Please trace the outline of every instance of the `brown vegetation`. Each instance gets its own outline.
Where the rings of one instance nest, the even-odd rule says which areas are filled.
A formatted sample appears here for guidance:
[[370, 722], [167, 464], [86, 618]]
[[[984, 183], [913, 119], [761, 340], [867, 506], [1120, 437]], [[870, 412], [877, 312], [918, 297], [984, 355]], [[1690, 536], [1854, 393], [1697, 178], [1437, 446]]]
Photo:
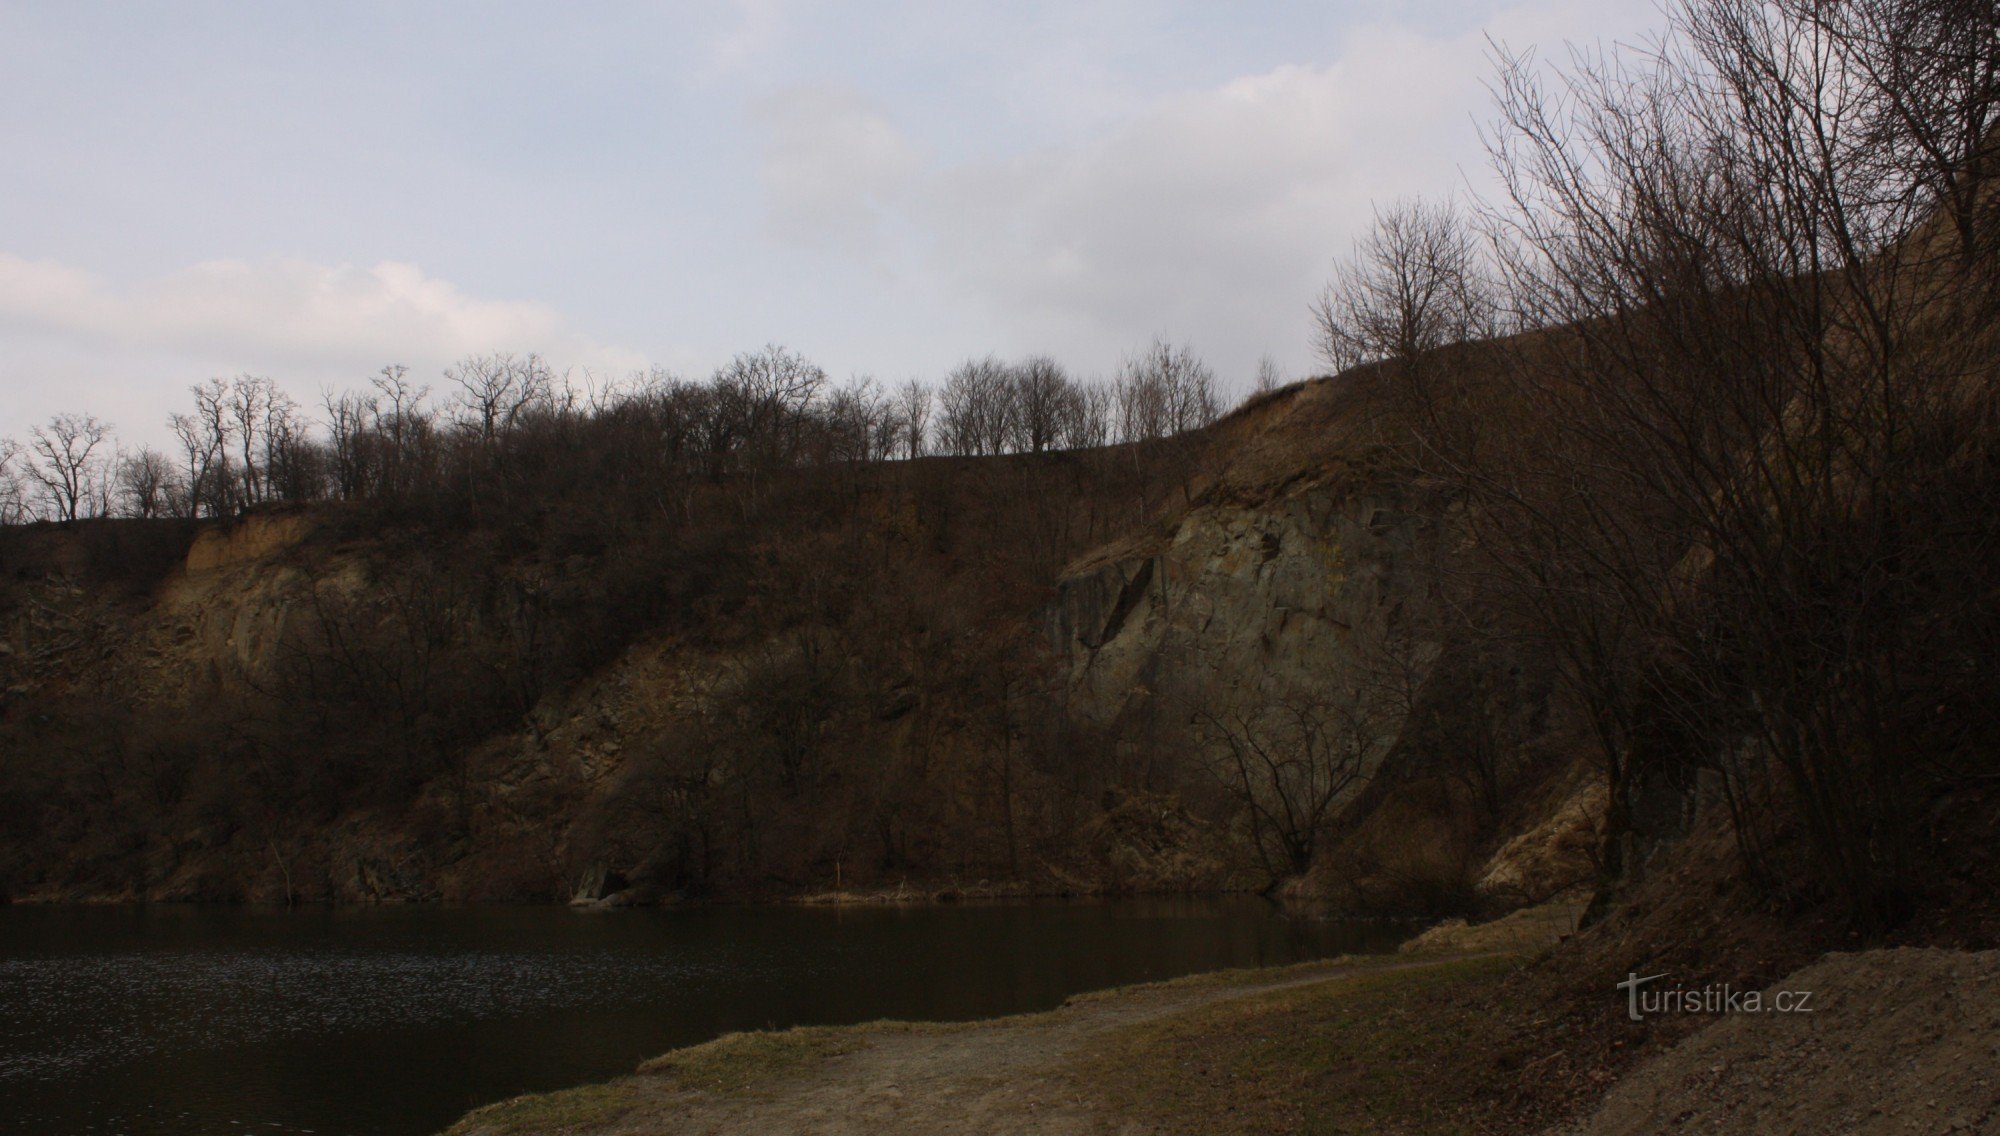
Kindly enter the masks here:
[[1370, 910], [1461, 910], [1541, 899], [1594, 871], [1604, 912], [1668, 847], [1721, 810], [1743, 875], [1766, 900], [1884, 934], [1950, 902], [1937, 885], [1984, 821], [1964, 807], [1994, 775], [1994, 496], [1995, 68], [1990, 11], [1951, 3], [1701, 0], [1646, 54], [1581, 57], [1562, 70], [1503, 55], [1494, 148], [1502, 202], [1389, 208], [1316, 310], [1339, 378], [1266, 391], [1218, 421], [1213, 376], [1189, 352], [1158, 343], [1108, 385], [1077, 382], [1050, 359], [968, 361], [939, 387], [834, 386], [812, 363], [778, 347], [741, 356], [701, 383], [656, 376], [611, 390], [570, 383], [533, 357], [475, 357], [450, 370], [441, 407], [400, 368], [326, 402], [323, 433], [266, 379], [198, 387], [176, 460], [93, 467], [92, 419], [66, 419], [5, 460], [42, 484], [39, 509], [69, 519], [103, 508], [216, 520], [302, 507], [299, 539], [229, 571], [255, 603], [221, 631], [195, 576], [214, 560], [207, 534], [173, 588], [136, 562], [116, 595], [89, 578], [94, 548], [189, 532], [153, 523], [7, 531], [8, 605], [4, 875], [23, 894], [609, 897], [863, 889], [1289, 886]]
[[[264, 505], [230, 528], [168, 528], [186, 562], [177, 579], [147, 575], [117, 604], [89, 573], [145, 575], [142, 563], [98, 564], [106, 539], [130, 546], [138, 521], [3, 532], [7, 605], [19, 615], [6, 654], [5, 879], [15, 894], [299, 898], [546, 897], [634, 888], [637, 896], [779, 891], [907, 879], [1027, 882], [1034, 891], [1094, 886], [1097, 803], [1117, 777], [1054, 711], [1034, 613], [1062, 562], [1153, 514], [1199, 452], [1196, 438], [1165, 438], [1112, 450], [881, 462], [884, 450], [844, 449], [849, 401], [828, 395], [816, 368], [776, 349], [740, 359], [708, 385], [653, 386], [580, 409], [551, 405], [549, 378], [533, 361], [473, 360], [456, 372], [466, 410], [448, 429], [415, 410], [401, 375], [385, 375], [378, 398], [348, 402], [325, 457], [355, 498], [281, 514]], [[615, 765], [591, 770], [545, 755], [564, 715], [636, 651], [670, 658], [663, 686], [639, 693], [653, 726], [623, 737]], [[218, 511], [279, 495], [262, 425], [208, 434], [189, 484], [226, 485], [189, 510]], [[55, 638], [36, 616], [67, 602], [97, 622], [85, 637]], [[1076, 386], [1040, 361], [1020, 381], [1066, 397]], [[211, 645], [187, 637], [220, 604], [239, 605]], [[240, 385], [262, 399], [271, 389], [251, 382], [204, 389], [223, 422]], [[210, 595], [228, 577], [253, 594]], [[245, 423], [278, 419], [265, 398]], [[198, 669], [152, 671], [161, 655]]]

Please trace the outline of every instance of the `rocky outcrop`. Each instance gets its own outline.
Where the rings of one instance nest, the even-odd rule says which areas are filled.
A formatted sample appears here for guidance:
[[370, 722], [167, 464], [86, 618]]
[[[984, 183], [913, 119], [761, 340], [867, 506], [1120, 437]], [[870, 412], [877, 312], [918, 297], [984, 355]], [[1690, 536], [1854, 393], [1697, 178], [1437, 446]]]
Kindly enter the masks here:
[[1487, 649], [1439, 641], [1440, 562], [1462, 538], [1453, 496], [1392, 463], [1386, 428], [1363, 412], [1367, 400], [1335, 382], [1282, 392], [1221, 428], [1233, 452], [1187, 509], [1158, 529], [1106, 547], [1068, 567], [1047, 618], [1046, 635], [1064, 666], [1061, 681], [1071, 713], [1106, 730], [1144, 768], [1175, 759], [1213, 765], [1219, 757], [1211, 724], [1219, 716], [1250, 722], [1307, 705], [1331, 728], [1361, 736], [1362, 764], [1311, 876], [1285, 890], [1375, 912], [1536, 903], [1590, 879], [1602, 802], [1570, 776], [1574, 763], [1538, 742], [1548, 728], [1541, 689], [1516, 663]]
[[[1203, 443], [1146, 452], [1172, 475], [1149, 474], [1133, 528], [1048, 579], [1046, 560], [1012, 557], [1005, 589], [988, 587], [1003, 513], [955, 515], [947, 495], [886, 493], [828, 548], [875, 547], [885, 564], [923, 566], [857, 572], [807, 606], [785, 592], [820, 586], [809, 563], [729, 586], [732, 604], [688, 584], [695, 608], [628, 631], [610, 621], [649, 604], [661, 578], [637, 572], [615, 599], [598, 575], [605, 562], [526, 545], [500, 552], [496, 533], [409, 527], [362, 532], [334, 511], [273, 512], [182, 530], [179, 561], [118, 602], [57, 572], [17, 574], [0, 639], [0, 728], [37, 744], [49, 784], [62, 787], [77, 737], [104, 767], [85, 796], [60, 801], [85, 852], [17, 840], [23, 892], [49, 899], [103, 896], [391, 901], [430, 898], [622, 901], [700, 891], [729, 863], [729, 887], [772, 892], [992, 877], [1047, 891], [1182, 891], [1266, 886], [1270, 856], [1253, 856], [1211, 765], [1217, 738], [1194, 726], [1300, 707], [1362, 740], [1361, 771], [1339, 803], [1339, 852], [1305, 891], [1344, 887], [1392, 911], [1414, 891], [1457, 896], [1478, 879], [1492, 897], [1537, 898], [1575, 857], [1581, 813], [1549, 807], [1474, 825], [1450, 732], [1429, 729], [1458, 695], [1430, 690], [1453, 657], [1436, 636], [1436, 556], [1455, 530], [1450, 495], [1396, 467], [1364, 397], [1336, 380], [1281, 390], [1216, 425]], [[1051, 485], [1086, 493], [1076, 454], [998, 460], [1051, 472]], [[1116, 531], [1122, 493], [1090, 504], [1091, 532]], [[550, 640], [564, 641], [563, 664], [535, 670]], [[666, 560], [693, 577], [718, 570], [705, 559]], [[746, 574], [771, 556], [727, 560]]]
[[1240, 696], [1275, 702], [1294, 694], [1321, 696], [1356, 689], [1389, 652], [1399, 652], [1420, 671], [1436, 647], [1413, 637], [1431, 589], [1422, 563], [1435, 526], [1404, 489], [1385, 483], [1356, 493], [1314, 488], [1266, 504], [1209, 504], [1189, 511], [1160, 539], [1113, 548], [1072, 567], [1061, 582], [1050, 622], [1050, 637], [1067, 662], [1072, 707], [1086, 719], [1107, 723], [1134, 716], [1178, 714]]
[[1483, 867], [1474, 888], [1482, 895], [1505, 903], [1540, 903], [1592, 881], [1597, 873], [1609, 792], [1601, 778], [1586, 778], [1576, 785], [1547, 818], [1508, 840]]
[[315, 526], [313, 519], [303, 511], [252, 514], [230, 525], [206, 529], [195, 535], [184, 560], [184, 573], [191, 578], [231, 566], [266, 559], [300, 543], [313, 533]]
[[[1173, 760], [1207, 766], [1225, 795], [1230, 752], [1218, 733], [1240, 732], [1277, 752], [1295, 740], [1285, 732], [1285, 716], [1307, 712], [1321, 728], [1353, 737], [1319, 738], [1320, 745], [1357, 753], [1358, 773], [1336, 811], [1346, 844], [1335, 865], [1285, 889], [1292, 897], [1330, 899], [1345, 908], [1390, 911], [1433, 910], [1461, 892], [1475, 834], [1464, 832], [1465, 800], [1433, 784], [1403, 784], [1434, 774], [1396, 746], [1442, 647], [1430, 634], [1436, 577], [1433, 559], [1446, 512], [1443, 502], [1400, 477], [1291, 478], [1271, 498], [1223, 494], [1186, 512], [1164, 535], [1112, 548], [1071, 568], [1061, 584], [1048, 631], [1066, 665], [1064, 680], [1072, 713], [1107, 730], [1123, 746], [1144, 752], [1145, 765]], [[1402, 817], [1381, 833], [1369, 828], [1370, 815]], [[1326, 860], [1336, 841], [1326, 839], [1320, 852]]]

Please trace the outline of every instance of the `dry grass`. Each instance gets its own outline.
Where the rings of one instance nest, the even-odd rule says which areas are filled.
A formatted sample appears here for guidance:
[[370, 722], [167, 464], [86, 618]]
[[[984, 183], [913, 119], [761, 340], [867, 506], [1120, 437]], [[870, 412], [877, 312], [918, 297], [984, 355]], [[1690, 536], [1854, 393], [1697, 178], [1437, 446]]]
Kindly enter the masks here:
[[1121, 1032], [1074, 1074], [1105, 1097], [1110, 1112], [1149, 1131], [1201, 1133], [1460, 1133], [1477, 1130], [1507, 1089], [1519, 1061], [1505, 1053], [1506, 1031], [1488, 1018], [1518, 958], [1482, 957], [1376, 972], [1225, 1002]]
[[676, 1088], [721, 1093], [736, 1093], [758, 1082], [795, 1072], [799, 1067], [856, 1050], [866, 1044], [866, 1028], [802, 1027], [783, 1031], [730, 1033], [707, 1043], [674, 1051], [641, 1064], [639, 1075], [668, 1079]]
[[478, 1109], [454, 1124], [445, 1136], [509, 1136], [532, 1133], [542, 1136], [560, 1136], [603, 1129], [644, 1106], [646, 1093], [633, 1077], [615, 1081], [555, 1092], [518, 1097]]
[[803, 1027], [784, 1031], [732, 1033], [702, 1044], [670, 1052], [641, 1065], [636, 1075], [601, 1084], [515, 1098], [474, 1111], [451, 1128], [446, 1136], [555, 1136], [604, 1130], [624, 1118], [656, 1111], [662, 1099], [693, 1093], [729, 1096], [797, 1074], [828, 1059], [866, 1047], [871, 1031], [902, 1028], [892, 1023], [884, 1026], [836, 1027]]
[[1401, 954], [1433, 954], [1474, 953], [1494, 951], [1533, 952], [1553, 947], [1575, 931], [1586, 906], [1583, 902], [1548, 903], [1514, 912], [1486, 923], [1470, 924], [1462, 919], [1452, 919], [1438, 924], [1398, 947]]

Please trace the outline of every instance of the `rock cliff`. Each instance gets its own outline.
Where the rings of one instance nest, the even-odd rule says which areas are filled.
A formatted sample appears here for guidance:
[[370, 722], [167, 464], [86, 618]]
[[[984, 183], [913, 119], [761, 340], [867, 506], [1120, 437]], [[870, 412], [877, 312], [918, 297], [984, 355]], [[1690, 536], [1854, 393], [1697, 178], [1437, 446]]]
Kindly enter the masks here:
[[[658, 900], [680, 894], [800, 892], [834, 885], [1073, 891], [1261, 887], [1301, 866], [1258, 862], [1257, 792], [1217, 775], [1218, 745], [1344, 749], [1350, 776], [1333, 795], [1296, 893], [1379, 910], [1546, 898], [1582, 877], [1596, 808], [1559, 755], [1522, 758], [1548, 731], [1517, 705], [1497, 733], [1507, 806], [1482, 812], [1457, 728], [1475, 648], [1439, 640], [1437, 558], [1455, 532], [1450, 495], [1396, 467], [1379, 410], [1352, 381], [1320, 380], [1268, 395], [1211, 428], [1198, 446], [1149, 457], [1150, 506], [1066, 505], [1061, 524], [1103, 534], [1063, 568], [1012, 552], [1053, 530], [1048, 495], [1140, 467], [1141, 455], [1019, 457], [934, 467], [921, 481], [856, 490], [851, 517], [807, 532], [754, 531], [690, 601], [639, 627], [606, 615], [605, 556], [496, 553], [478, 532], [373, 530], [327, 508], [256, 515], [184, 534], [178, 561], [121, 588], [73, 563], [75, 532], [17, 532], [7, 544], [1, 730], [18, 755], [0, 770], [0, 804], [18, 818], [0, 865], [17, 897]], [[1262, 735], [1282, 708], [1295, 733]]]

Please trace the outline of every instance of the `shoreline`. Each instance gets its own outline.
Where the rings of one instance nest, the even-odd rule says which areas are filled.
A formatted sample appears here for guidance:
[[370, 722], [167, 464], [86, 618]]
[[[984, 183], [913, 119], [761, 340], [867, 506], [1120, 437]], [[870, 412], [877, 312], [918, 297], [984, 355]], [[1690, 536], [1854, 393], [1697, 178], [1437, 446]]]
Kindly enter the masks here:
[[1049, 1011], [954, 1023], [884, 1021], [727, 1034], [647, 1060], [625, 1078], [498, 1101], [470, 1112], [447, 1130], [445, 1136], [574, 1136], [646, 1131], [869, 1133], [874, 1131], [1035, 1133], [1089, 1130], [1119, 1105], [1114, 1089], [1122, 1072], [1090, 1064], [1129, 1047], [1142, 1052], [1155, 1044], [1143, 1031], [1187, 1022], [1203, 1014], [1232, 1015], [1288, 994], [1300, 996], [1364, 979], [1386, 982], [1393, 998], [1399, 976], [1439, 974], [1435, 982], [1480, 984], [1516, 969], [1572, 933], [1582, 904], [1550, 904], [1481, 924], [1438, 923], [1387, 953], [1341, 956], [1273, 967], [1220, 970], [1078, 994]]
[[960, 1023], [889, 1022], [731, 1034], [665, 1054], [612, 1081], [503, 1100], [466, 1113], [441, 1136], [626, 1136], [667, 1131], [770, 1136], [931, 1136], [938, 1133], [1081, 1136], [1109, 1131], [1239, 1136], [1280, 1132], [1395, 1132], [1411, 1136], [1627, 1136], [1672, 1127], [1736, 1136], [1782, 1131], [1889, 1133], [1987, 1131], [2000, 1117], [2000, 1083], [1985, 1075], [2000, 1022], [2000, 952], [1911, 947], [1825, 953], [1759, 989], [1768, 1004], [1779, 991], [1810, 992], [1812, 1013], [1714, 1013], [1631, 1022], [1612, 984], [1577, 983], [1574, 957], [1531, 940], [1544, 919], [1519, 921], [1522, 938], [1500, 949], [1467, 950], [1459, 928], [1446, 928], [1399, 955], [1343, 957], [1274, 968], [1215, 972], [1076, 995], [1051, 1011]]
[[[366, 900], [303, 900], [288, 904], [281, 901], [239, 899], [146, 898], [129, 895], [99, 895], [52, 897], [42, 894], [0, 896], [0, 908], [45, 909], [70, 908], [124, 908], [280, 910], [316, 911], [437, 908], [534, 908], [565, 909], [583, 913], [623, 910], [677, 910], [728, 907], [943, 907], [961, 905], [1050, 902], [1113, 902], [1139, 900], [1175, 900], [1262, 899], [1280, 909], [1321, 914], [1316, 899], [1274, 895], [1252, 888], [1155, 891], [1083, 891], [1001, 886], [963, 886], [903, 887], [865, 891], [831, 890], [781, 894], [689, 898], [672, 896], [640, 900], [612, 896], [601, 899], [570, 899], [464, 900], [385, 898]], [[1450, 918], [1436, 913], [1355, 912], [1326, 908], [1324, 915], [1344, 921], [1427, 924]], [[1490, 922], [1521, 909], [1508, 909], [1481, 919]]]
[[648, 1131], [795, 1133], [940, 1132], [1027, 1133], [1085, 1131], [1098, 1119], [1096, 1105], [1079, 1095], [1075, 1076], [1083, 1065], [1134, 1031], [1196, 1013], [1354, 980], [1441, 971], [1453, 976], [1496, 974], [1517, 965], [1524, 954], [1502, 951], [1417, 957], [1396, 954], [1345, 956], [1275, 967], [1217, 971], [1078, 994], [1052, 1010], [964, 1022], [887, 1021], [727, 1034], [644, 1061], [632, 1074], [607, 1082], [515, 1097], [471, 1110], [442, 1136], [591, 1136]]

